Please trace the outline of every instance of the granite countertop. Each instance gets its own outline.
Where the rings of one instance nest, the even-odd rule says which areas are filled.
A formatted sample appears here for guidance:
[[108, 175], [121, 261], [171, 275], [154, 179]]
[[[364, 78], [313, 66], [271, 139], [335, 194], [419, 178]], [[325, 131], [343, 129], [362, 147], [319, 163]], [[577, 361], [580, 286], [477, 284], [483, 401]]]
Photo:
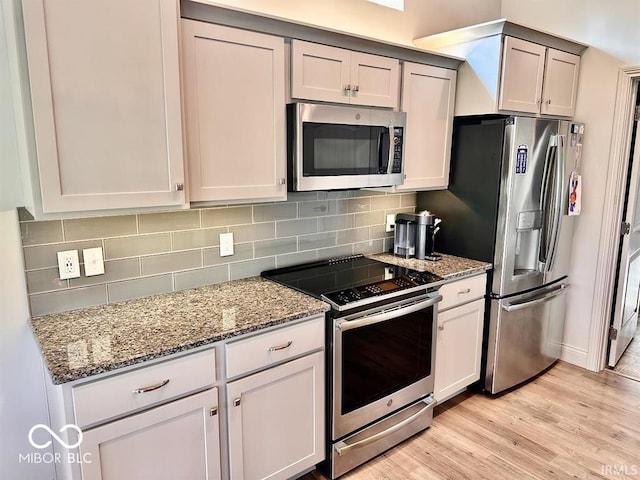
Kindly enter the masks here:
[[492, 268], [492, 264], [480, 261], [449, 255], [443, 253], [441, 259], [437, 261], [411, 259], [407, 259], [396, 256], [390, 253], [384, 253], [371, 256], [370, 258], [384, 262], [409, 268], [420, 271], [428, 271], [442, 277], [446, 280], [453, 280], [458, 278], [482, 273]]
[[316, 299], [259, 277], [245, 279], [188, 290], [66, 312], [32, 319], [31, 324], [54, 384], [60, 384], [197, 347], [327, 311], [328, 305]]

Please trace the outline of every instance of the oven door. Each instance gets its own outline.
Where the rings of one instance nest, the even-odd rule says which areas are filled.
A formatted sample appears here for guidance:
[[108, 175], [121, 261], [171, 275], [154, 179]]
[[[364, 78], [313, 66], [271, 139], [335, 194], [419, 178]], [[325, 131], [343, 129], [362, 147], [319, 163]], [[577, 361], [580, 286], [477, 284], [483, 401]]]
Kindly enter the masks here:
[[442, 298], [436, 291], [423, 296], [346, 317], [334, 319], [333, 330], [333, 408], [332, 439], [336, 440], [413, 402], [433, 392], [433, 368], [435, 359], [436, 305]]

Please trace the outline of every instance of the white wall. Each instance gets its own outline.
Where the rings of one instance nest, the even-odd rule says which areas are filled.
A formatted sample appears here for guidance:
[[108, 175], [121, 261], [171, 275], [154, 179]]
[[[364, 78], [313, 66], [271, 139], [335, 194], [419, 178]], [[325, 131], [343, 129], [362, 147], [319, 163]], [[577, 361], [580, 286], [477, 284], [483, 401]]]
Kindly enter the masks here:
[[371, 3], [364, 0], [194, 0], [204, 3], [230, 7], [236, 9], [259, 13], [294, 21], [404, 45], [413, 46], [413, 38], [500, 18], [501, 0], [405, 0], [405, 8], [403, 12]]
[[31, 427], [40, 423], [49, 424], [46, 403], [42, 361], [28, 323], [30, 315], [27, 300], [19, 225], [16, 210], [0, 211], [0, 278], [10, 280], [2, 282], [0, 290], [0, 479], [43, 480], [54, 478], [52, 464], [20, 463], [19, 454], [26, 455], [36, 451], [28, 442], [28, 433]]
[[640, 3], [636, 0], [617, 0], [613, 2], [603, 2], [599, 0], [502, 0], [502, 16], [511, 21], [569, 38], [590, 45], [583, 55], [580, 76], [575, 119], [586, 124], [582, 170], [583, 178], [583, 192], [582, 215], [578, 218], [573, 247], [569, 309], [565, 333], [565, 344], [569, 347], [562, 358], [585, 367], [589, 341], [589, 337], [602, 219], [615, 213], [603, 211], [610, 150], [618, 73], [620, 66], [640, 64]]

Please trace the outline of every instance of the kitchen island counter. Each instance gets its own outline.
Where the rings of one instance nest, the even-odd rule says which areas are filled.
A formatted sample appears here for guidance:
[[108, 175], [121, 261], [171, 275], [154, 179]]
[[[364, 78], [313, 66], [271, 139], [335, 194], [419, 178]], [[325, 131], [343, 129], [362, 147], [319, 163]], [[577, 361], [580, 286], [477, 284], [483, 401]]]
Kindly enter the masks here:
[[224, 340], [251, 332], [325, 312], [330, 307], [321, 301], [260, 277], [244, 279], [187, 290], [76, 310], [32, 319], [31, 325], [54, 384], [61, 384]]

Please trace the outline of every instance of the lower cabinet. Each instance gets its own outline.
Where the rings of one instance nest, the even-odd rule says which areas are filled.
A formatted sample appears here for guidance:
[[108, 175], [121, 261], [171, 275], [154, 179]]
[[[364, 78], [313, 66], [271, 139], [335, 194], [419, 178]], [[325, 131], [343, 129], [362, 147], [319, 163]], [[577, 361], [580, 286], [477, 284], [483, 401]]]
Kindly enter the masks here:
[[227, 408], [229, 432], [230, 478], [247, 480], [260, 479], [286, 479], [298, 474], [324, 460], [324, 352], [317, 352], [229, 383], [227, 387]]
[[218, 411], [218, 388], [213, 388], [84, 432], [80, 450], [82, 461], [82, 479], [87, 480], [162, 479], [201, 479], [214, 480], [220, 478], [220, 441]]

